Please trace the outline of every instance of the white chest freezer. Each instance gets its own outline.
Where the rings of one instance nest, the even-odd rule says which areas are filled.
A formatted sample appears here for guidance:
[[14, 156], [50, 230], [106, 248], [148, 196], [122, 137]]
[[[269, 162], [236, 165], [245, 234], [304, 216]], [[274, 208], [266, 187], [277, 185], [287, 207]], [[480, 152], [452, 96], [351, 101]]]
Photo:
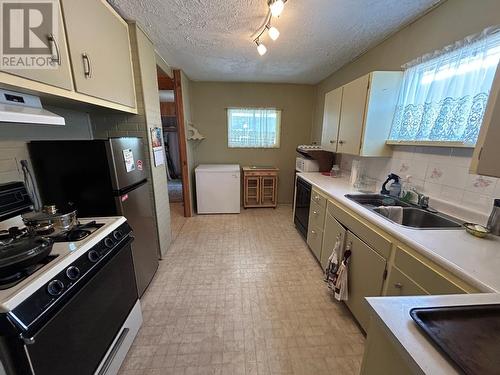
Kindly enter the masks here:
[[240, 190], [241, 185], [240, 178], [240, 166], [237, 164], [200, 164], [195, 170], [196, 183], [197, 211], [198, 214], [230, 213], [240, 213], [240, 199], [241, 195]]

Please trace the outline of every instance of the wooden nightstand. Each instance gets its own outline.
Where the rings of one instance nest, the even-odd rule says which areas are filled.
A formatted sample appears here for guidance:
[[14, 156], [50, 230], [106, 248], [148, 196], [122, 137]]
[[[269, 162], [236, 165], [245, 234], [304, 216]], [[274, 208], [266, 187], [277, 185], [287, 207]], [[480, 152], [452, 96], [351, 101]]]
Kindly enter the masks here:
[[271, 207], [275, 208], [277, 205], [277, 186], [279, 169], [274, 167], [260, 167], [242, 167], [243, 172], [244, 208], [259, 207]]

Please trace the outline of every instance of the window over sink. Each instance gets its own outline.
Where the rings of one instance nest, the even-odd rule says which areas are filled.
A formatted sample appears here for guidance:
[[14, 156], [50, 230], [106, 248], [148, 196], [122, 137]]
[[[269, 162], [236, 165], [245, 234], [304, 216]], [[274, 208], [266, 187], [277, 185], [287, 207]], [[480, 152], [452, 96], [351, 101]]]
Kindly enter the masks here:
[[227, 108], [228, 134], [228, 148], [280, 148], [281, 110], [273, 108]]
[[405, 71], [388, 143], [423, 142], [434, 143], [453, 142], [473, 147], [477, 140], [488, 98], [500, 57], [500, 27], [493, 27], [485, 30], [480, 34], [472, 36], [438, 51], [421, 57], [403, 66]]

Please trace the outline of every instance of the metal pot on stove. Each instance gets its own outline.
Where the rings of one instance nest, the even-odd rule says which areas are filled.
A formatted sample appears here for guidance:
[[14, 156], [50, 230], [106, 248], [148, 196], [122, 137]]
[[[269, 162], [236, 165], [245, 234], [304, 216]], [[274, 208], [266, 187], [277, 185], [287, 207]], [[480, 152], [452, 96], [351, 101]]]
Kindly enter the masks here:
[[72, 204], [68, 204], [68, 206], [62, 209], [58, 209], [55, 205], [45, 205], [41, 211], [27, 213], [22, 215], [23, 222], [27, 227], [30, 230], [36, 233], [50, 232], [54, 231], [59, 232], [70, 231], [74, 226], [78, 224], [77, 215], [77, 211]]

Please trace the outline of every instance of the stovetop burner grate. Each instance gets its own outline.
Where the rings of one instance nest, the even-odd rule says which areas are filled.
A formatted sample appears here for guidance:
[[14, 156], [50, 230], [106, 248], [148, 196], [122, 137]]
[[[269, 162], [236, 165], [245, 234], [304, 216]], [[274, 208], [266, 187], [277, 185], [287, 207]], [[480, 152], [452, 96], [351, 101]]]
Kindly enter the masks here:
[[7, 276], [0, 278], [0, 290], [8, 289], [16, 285], [43, 267], [48, 264], [59, 255], [49, 255], [38, 263], [17, 271]]

